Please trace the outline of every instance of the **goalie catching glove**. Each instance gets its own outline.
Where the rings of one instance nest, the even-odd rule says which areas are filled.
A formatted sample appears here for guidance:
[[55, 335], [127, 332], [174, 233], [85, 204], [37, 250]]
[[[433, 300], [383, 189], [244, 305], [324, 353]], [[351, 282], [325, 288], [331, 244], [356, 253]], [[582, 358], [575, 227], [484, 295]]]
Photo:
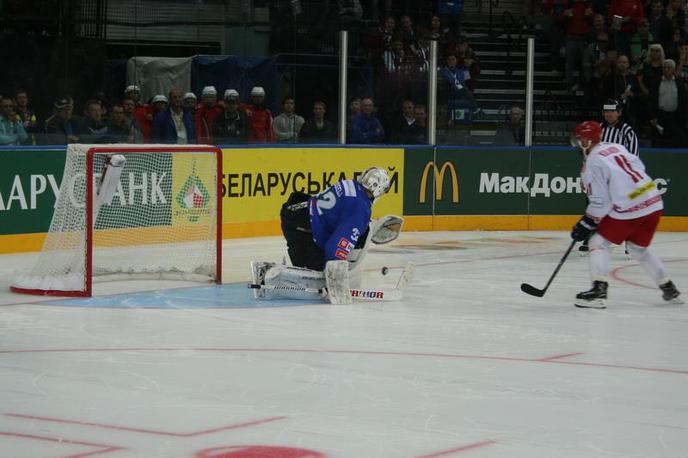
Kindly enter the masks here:
[[371, 222], [370, 228], [371, 230], [371, 241], [376, 244], [385, 244], [393, 241], [397, 239], [401, 231], [403, 225], [404, 219], [401, 217], [393, 215], [386, 215], [376, 221]]

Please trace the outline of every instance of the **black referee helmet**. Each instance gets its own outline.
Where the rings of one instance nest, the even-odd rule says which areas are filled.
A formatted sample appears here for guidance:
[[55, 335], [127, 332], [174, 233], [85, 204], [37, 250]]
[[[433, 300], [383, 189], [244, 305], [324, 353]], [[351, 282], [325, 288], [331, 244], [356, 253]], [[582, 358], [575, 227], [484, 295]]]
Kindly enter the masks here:
[[619, 112], [623, 109], [623, 105], [622, 103], [615, 99], [608, 99], [603, 105], [602, 109], [604, 110], [602, 111], [615, 111]]

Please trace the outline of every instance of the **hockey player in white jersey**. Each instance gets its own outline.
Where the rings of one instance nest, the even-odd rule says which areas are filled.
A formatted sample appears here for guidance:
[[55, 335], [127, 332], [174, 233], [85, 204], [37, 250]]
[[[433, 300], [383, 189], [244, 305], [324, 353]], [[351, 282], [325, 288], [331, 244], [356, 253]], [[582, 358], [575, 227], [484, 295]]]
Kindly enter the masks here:
[[574, 139], [585, 157], [581, 175], [589, 201], [584, 215], [572, 229], [571, 236], [574, 240], [582, 241], [589, 237], [589, 267], [593, 284], [592, 289], [577, 294], [575, 302], [576, 307], [604, 308], [607, 297], [609, 264], [610, 259], [609, 250], [611, 245], [626, 242], [629, 253], [653, 279], [662, 291], [662, 296], [665, 301], [681, 303], [678, 290], [669, 278], [662, 262], [649, 248], [663, 209], [662, 198], [652, 178], [646, 173], [644, 163], [620, 144], [601, 142], [602, 129], [599, 123], [587, 120], [574, 128]]

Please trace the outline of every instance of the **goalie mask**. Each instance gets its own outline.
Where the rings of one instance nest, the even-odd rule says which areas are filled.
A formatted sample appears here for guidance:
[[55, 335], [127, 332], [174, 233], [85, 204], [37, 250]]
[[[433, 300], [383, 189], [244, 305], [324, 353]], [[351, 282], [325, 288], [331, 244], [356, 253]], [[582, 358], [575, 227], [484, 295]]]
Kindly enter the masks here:
[[389, 175], [385, 169], [378, 167], [370, 167], [362, 173], [358, 180], [361, 185], [373, 195], [373, 201], [389, 191], [390, 183]]

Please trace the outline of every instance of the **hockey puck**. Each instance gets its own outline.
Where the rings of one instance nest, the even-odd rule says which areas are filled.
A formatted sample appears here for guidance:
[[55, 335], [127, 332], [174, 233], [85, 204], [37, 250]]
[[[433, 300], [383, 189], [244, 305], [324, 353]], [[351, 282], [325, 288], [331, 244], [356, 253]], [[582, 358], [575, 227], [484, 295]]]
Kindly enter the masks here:
[[381, 271], [382, 275], [386, 275], [387, 274], [389, 269], [387, 269], [389, 268], [385, 266], [383, 267], [382, 267]]

